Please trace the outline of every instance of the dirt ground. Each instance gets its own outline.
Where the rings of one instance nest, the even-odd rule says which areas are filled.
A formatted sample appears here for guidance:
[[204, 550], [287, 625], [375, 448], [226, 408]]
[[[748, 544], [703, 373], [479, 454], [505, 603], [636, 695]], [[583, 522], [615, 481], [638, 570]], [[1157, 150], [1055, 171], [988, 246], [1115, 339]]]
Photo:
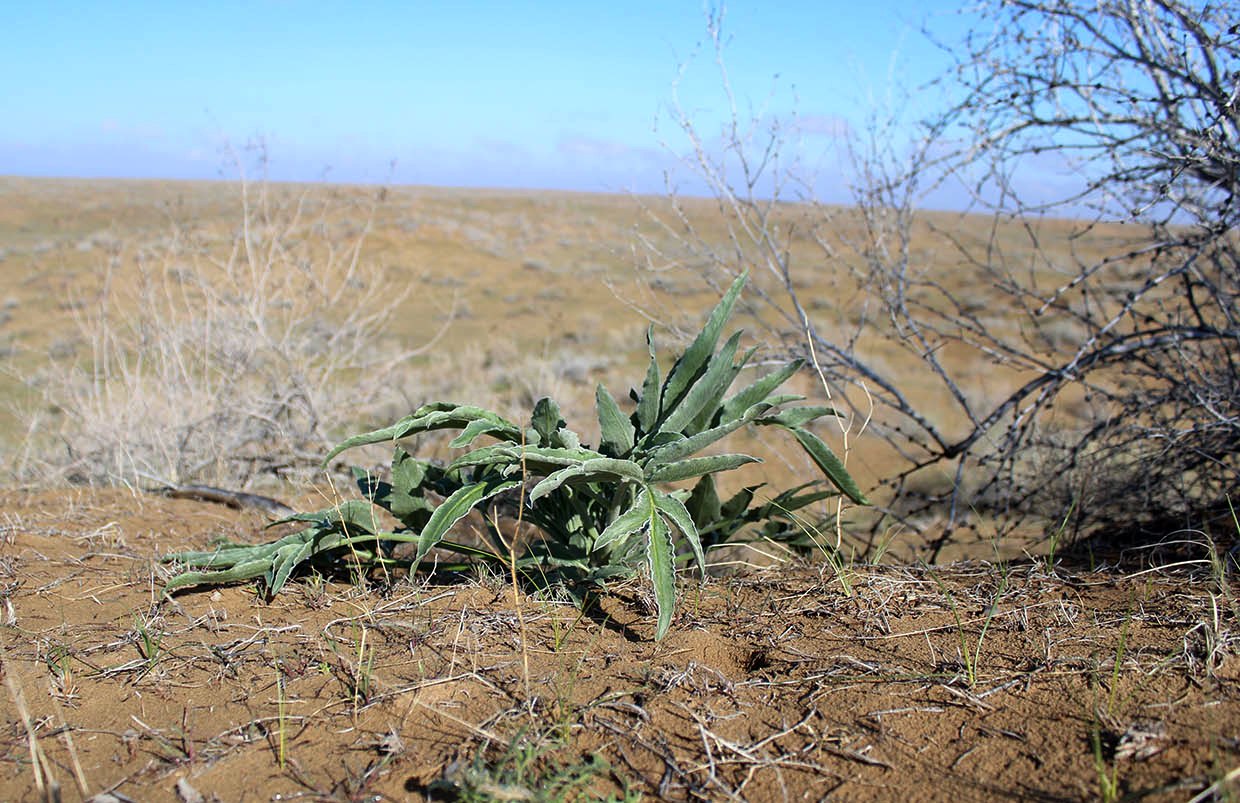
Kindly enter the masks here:
[[464, 578], [450, 584], [402, 577], [372, 578], [360, 586], [304, 577], [270, 603], [259, 599], [252, 585], [194, 591], [163, 600], [161, 554], [218, 539], [263, 539], [261, 518], [217, 505], [108, 491], [0, 491], [0, 633], [5, 691], [0, 724], [0, 800], [49, 800], [51, 783], [67, 801], [107, 792], [122, 801], [671, 799], [676, 800], [1232, 800], [1240, 758], [1240, 688], [1235, 589], [1181, 552], [1174, 567], [1131, 576], [1048, 568], [1045, 561], [922, 568], [787, 566], [686, 587], [675, 624], [664, 642], [652, 642], [651, 600], [639, 582], [622, 586], [585, 617], [569, 604], [514, 595], [501, 577]]

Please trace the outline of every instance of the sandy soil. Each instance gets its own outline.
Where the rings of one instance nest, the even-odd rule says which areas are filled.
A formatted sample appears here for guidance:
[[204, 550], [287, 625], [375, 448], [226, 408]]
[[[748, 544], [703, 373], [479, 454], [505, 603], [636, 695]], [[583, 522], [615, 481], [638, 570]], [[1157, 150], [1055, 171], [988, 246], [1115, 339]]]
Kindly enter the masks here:
[[49, 800], [36, 784], [58, 783], [65, 801], [109, 791], [119, 800], [530, 800], [541, 799], [800, 800], [1189, 799], [1214, 784], [1221, 797], [1240, 760], [1240, 677], [1233, 588], [1221, 587], [1195, 564], [1126, 578], [1105, 573], [1049, 572], [1044, 563], [961, 564], [933, 569], [786, 567], [687, 587], [677, 620], [664, 642], [652, 642], [651, 600], [638, 582], [623, 586], [586, 617], [568, 604], [520, 596], [497, 577], [438, 584], [419, 578], [371, 578], [361, 586], [304, 578], [270, 603], [257, 598], [253, 585], [198, 591], [163, 600], [161, 554], [220, 538], [262, 539], [259, 516], [205, 503], [103, 491], [24, 492], [0, 490], [0, 641], [6, 690], [0, 723], [0, 800]]

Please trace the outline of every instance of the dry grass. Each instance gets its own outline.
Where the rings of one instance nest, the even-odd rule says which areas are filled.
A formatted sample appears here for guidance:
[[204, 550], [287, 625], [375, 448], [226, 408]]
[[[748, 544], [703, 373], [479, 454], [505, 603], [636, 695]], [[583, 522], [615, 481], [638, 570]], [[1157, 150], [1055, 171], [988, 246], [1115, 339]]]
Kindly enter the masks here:
[[[212, 482], [245, 487], [263, 479], [303, 477], [345, 424], [392, 407], [400, 399], [392, 386], [394, 370], [419, 352], [402, 348], [385, 334], [392, 318], [414, 286], [400, 285], [360, 257], [375, 211], [364, 199], [312, 198], [307, 191], [240, 185], [236, 228], [225, 232], [197, 223], [171, 223], [166, 235], [128, 250], [110, 243], [99, 286], [86, 288], [67, 303], [76, 333], [73, 347], [50, 348], [48, 365], [22, 378], [38, 392], [39, 405], [27, 407], [24, 423], [29, 434], [14, 472], [20, 477], [104, 484]], [[430, 342], [446, 330], [447, 320]]]

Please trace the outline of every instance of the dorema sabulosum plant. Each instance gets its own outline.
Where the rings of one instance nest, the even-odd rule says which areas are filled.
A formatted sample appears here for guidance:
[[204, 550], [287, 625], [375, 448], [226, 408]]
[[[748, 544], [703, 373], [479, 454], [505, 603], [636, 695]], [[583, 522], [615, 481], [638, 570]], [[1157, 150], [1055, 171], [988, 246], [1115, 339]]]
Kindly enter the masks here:
[[[446, 466], [418, 459], [397, 444], [386, 481], [354, 469], [360, 497], [318, 512], [297, 514], [282, 521], [305, 523], [301, 531], [262, 545], [224, 544], [211, 551], [178, 553], [167, 557], [184, 568], [165, 586], [168, 592], [188, 586], [259, 580], [269, 596], [278, 593], [295, 571], [345, 569], [358, 574], [399, 564], [428, 572], [453, 567], [432, 550], [511, 567], [533, 586], [562, 586], [582, 603], [609, 579], [629, 576], [645, 568], [657, 603], [656, 640], [666, 635], [674, 613], [677, 567], [691, 562], [704, 574], [707, 550], [751, 537], [802, 544], [806, 530], [796, 511], [840, 493], [859, 505], [868, 502], [835, 453], [807, 426], [815, 420], [839, 414], [831, 407], [799, 404], [805, 397], [775, 392], [802, 367], [794, 360], [728, 395], [755, 348], [739, 354], [740, 331], [718, 343], [747, 278], [735, 280], [694, 340], [663, 376], [648, 332], [649, 364], [642, 386], [629, 392], [636, 409], [628, 416], [601, 383], [595, 394], [601, 441], [594, 449], [567, 427], [557, 403], [547, 397], [537, 401], [527, 427], [480, 407], [442, 402], [429, 403], [391, 425], [344, 440], [327, 454], [324, 465], [346, 450], [363, 445], [392, 442], [443, 429], [459, 432], [448, 446], [464, 452]], [[760, 486], [746, 487], [725, 501], [718, 496], [713, 476], [758, 460], [740, 453], [701, 453], [746, 425], [785, 430], [824, 474], [824, 478], [755, 502]], [[468, 544], [450, 538], [454, 525], [478, 508], [489, 544]], [[541, 531], [514, 544], [494, 511], [506, 508]], [[416, 544], [415, 556], [397, 561], [392, 548], [399, 543]], [[399, 525], [384, 530], [378, 510], [385, 510]]]

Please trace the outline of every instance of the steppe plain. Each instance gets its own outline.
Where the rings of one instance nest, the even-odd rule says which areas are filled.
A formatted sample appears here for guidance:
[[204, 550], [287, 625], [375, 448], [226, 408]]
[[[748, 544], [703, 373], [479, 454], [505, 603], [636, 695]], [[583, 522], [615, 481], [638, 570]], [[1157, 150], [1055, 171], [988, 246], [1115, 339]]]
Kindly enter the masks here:
[[[1180, 534], [1136, 555], [1065, 547], [1052, 557], [1037, 537], [998, 544], [983, 521], [937, 566], [915, 562], [927, 534], [893, 531], [884, 561], [806, 562], [771, 553], [699, 583], [685, 577], [677, 618], [666, 640], [653, 642], [652, 598], [641, 581], [620, 584], [586, 615], [564, 601], [519, 593], [497, 576], [374, 576], [356, 584], [304, 576], [271, 601], [249, 584], [163, 596], [170, 551], [269, 538], [261, 513], [122, 487], [83, 486], [55, 472], [62, 451], [84, 435], [47, 404], [60, 370], [93, 356], [81, 324], [107, 288], [136, 282], [140, 255], [188, 226], [226, 239], [239, 223], [237, 184], [54, 181], [0, 178], [0, 354], [0, 444], [11, 472], [0, 494], [0, 642], [5, 689], [0, 729], [0, 799], [9, 800], [544, 800], [1215, 800], [1240, 794], [1240, 605], [1227, 551], [1235, 532]], [[413, 287], [383, 330], [385, 348], [412, 349], [439, 338], [392, 377], [399, 391], [330, 434], [337, 438], [434, 397], [481, 402], [515, 418], [544, 392], [559, 397], [572, 426], [588, 420], [596, 380], [623, 391], [641, 371], [648, 320], [669, 338], [697, 323], [718, 292], [689, 272], [651, 261], [638, 241], [671, 237], [647, 213], [671, 220], [659, 199], [474, 190], [315, 188], [335, 204], [321, 231], [349, 240], [371, 223], [358, 260], [396, 286]], [[804, 274], [803, 297], [816, 298], [822, 326], [849, 320], [852, 288], [826, 266]], [[331, 490], [313, 477], [288, 477], [252, 487], [313, 510]], [[853, 439], [848, 465], [867, 487], [892, 460], [862, 434]], [[777, 487], [803, 475], [805, 467], [773, 447], [755, 477]], [[688, 202], [694, 226], [707, 239], [722, 236], [708, 200]], [[930, 264], [947, 251], [927, 237], [917, 251]], [[1127, 233], [1100, 229], [1097, 248]], [[758, 341], [765, 336], [760, 320], [743, 317]], [[818, 393], [808, 376], [799, 391]]]

